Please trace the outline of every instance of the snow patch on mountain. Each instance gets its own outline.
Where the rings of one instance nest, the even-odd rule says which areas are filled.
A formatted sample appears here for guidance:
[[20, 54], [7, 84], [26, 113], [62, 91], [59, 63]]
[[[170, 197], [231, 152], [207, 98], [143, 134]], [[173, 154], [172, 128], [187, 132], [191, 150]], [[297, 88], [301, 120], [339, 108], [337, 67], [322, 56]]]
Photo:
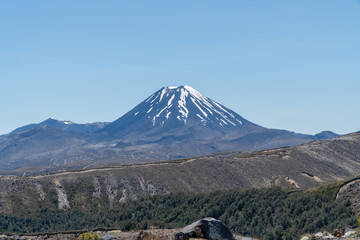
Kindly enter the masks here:
[[212, 124], [217, 124], [224, 128], [230, 126], [230, 125], [236, 128], [241, 126], [243, 122], [240, 116], [230, 110], [227, 109], [218, 103], [205, 96], [190, 86], [184, 85], [186, 86], [174, 87], [176, 86], [169, 87], [165, 87], [150, 96], [146, 100], [136, 107], [136, 113], [132, 114], [134, 117], [145, 116], [145, 118], [150, 119], [153, 127], [162, 126], [168, 121], [179, 121], [186, 125], [190, 121], [196, 121], [200, 122], [205, 126]]

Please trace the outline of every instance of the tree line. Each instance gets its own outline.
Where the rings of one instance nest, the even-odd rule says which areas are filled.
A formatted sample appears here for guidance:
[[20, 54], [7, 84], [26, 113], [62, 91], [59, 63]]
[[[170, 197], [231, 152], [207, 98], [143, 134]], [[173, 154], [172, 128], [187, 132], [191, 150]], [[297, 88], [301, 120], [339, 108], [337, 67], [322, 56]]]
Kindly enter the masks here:
[[276, 240], [298, 239], [301, 234], [326, 230], [330, 231], [342, 227], [357, 227], [356, 215], [352, 211], [349, 201], [337, 201], [320, 191], [314, 192], [305, 191], [297, 192], [290, 192], [277, 187], [272, 188], [256, 189], [244, 191], [219, 191], [205, 194], [183, 193], [174, 193], [143, 198], [110, 208], [106, 204], [99, 207], [99, 199], [94, 199], [89, 209], [84, 209], [74, 206], [68, 210], [58, 210], [54, 208], [43, 207], [40, 212], [32, 216], [26, 216], [22, 214], [8, 215], [0, 214], [0, 233], [26, 233], [53, 232], [102, 228], [116, 228], [124, 231], [154, 228], [180, 228], [204, 217], [213, 217], [220, 220], [234, 233], [263, 239]]

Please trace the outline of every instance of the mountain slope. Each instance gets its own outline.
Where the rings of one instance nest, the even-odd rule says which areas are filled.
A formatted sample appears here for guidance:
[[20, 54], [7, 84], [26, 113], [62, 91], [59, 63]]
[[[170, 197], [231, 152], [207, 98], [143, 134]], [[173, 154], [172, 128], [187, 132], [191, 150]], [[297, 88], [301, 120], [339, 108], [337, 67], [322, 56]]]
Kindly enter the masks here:
[[45, 126], [43, 127], [36, 127], [26, 131], [10, 134], [5, 138], [0, 140], [0, 156], [1, 170], [13, 170], [19, 167], [30, 166], [51, 166], [53, 159], [72, 155], [82, 153], [81, 146], [86, 143], [85, 139], [67, 132], [66, 132]]
[[[311, 188], [354, 177], [360, 175], [360, 132], [329, 140], [317, 141], [294, 147], [274, 149], [247, 154], [229, 153], [220, 155], [138, 165], [132, 165], [110, 168], [92, 169], [75, 172], [66, 172], [50, 175], [26, 177], [0, 176], [0, 212], [13, 212], [20, 211], [15, 206], [26, 206], [43, 201], [58, 204], [58, 208], [63, 209], [79, 206], [96, 206], [91, 203], [98, 203], [116, 206], [130, 200], [138, 199], [144, 196], [177, 192], [193, 192], [200, 193], [218, 190], [233, 189], [239, 190], [272, 186], [280, 186], [294, 188]], [[15, 204], [13, 199], [18, 200]]]

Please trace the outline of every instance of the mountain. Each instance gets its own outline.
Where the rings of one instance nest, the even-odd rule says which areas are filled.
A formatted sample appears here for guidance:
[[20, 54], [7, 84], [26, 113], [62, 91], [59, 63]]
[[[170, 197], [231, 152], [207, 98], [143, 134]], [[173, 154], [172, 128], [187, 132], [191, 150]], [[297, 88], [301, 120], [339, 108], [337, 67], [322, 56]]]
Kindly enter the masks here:
[[127, 113], [113, 122], [109, 123], [101, 123], [77, 124], [70, 121], [61, 121], [50, 118], [40, 123], [21, 127], [6, 135], [0, 136], [0, 171], [9, 171], [17, 169], [26, 172], [31, 168], [37, 171], [56, 167], [60, 171], [86, 167], [105, 166], [109, 164], [126, 164], [152, 162], [164, 160], [193, 157], [234, 150], [242, 153], [286, 146], [293, 146], [320, 139], [330, 138], [338, 135], [330, 132], [323, 132], [314, 136], [282, 130], [265, 128], [249, 121], [238, 114], [204, 95], [187, 85], [178, 87], [164, 87], [147, 98]]
[[330, 131], [323, 131], [319, 133], [315, 135], [314, 135], [318, 140], [329, 139], [341, 136], [337, 134]]
[[79, 124], [69, 121], [61, 121], [54, 119], [50, 118], [38, 124], [31, 124], [21, 127], [18, 128], [11, 132], [12, 133], [17, 133], [32, 129], [32, 128], [39, 127], [43, 127], [45, 126], [53, 128], [59, 130], [69, 132], [89, 133], [93, 133], [98, 131], [106, 126], [109, 123], [100, 122], [83, 124]]
[[224, 134], [239, 129], [261, 129], [261, 127], [248, 121], [233, 111], [206, 97], [196, 90], [189, 86], [181, 86], [179, 87], [165, 87], [156, 92], [142, 102], [130, 111], [120, 118], [106, 126], [102, 131], [110, 135], [118, 138], [133, 137], [150, 137], [162, 135], [169, 135], [168, 131], [180, 130], [184, 132], [190, 129], [193, 135], [198, 134], [197, 137], [211, 137]]
[[[134, 108], [120, 118], [98, 131], [104, 139], [117, 141], [116, 148], [121, 149], [123, 156], [130, 155], [132, 160], [157, 159], [169, 159], [183, 157], [190, 157], [211, 154], [221, 151], [227, 151], [236, 150], [245, 152], [287, 146], [292, 146], [319, 139], [324, 139], [339, 136], [330, 132], [313, 136], [314, 135], [298, 134], [290, 131], [264, 128], [247, 120], [235, 112], [207, 97], [191, 87], [186, 85], [178, 87], [164, 87], [147, 98]], [[134, 146], [137, 150], [137, 154], [134, 154]]]

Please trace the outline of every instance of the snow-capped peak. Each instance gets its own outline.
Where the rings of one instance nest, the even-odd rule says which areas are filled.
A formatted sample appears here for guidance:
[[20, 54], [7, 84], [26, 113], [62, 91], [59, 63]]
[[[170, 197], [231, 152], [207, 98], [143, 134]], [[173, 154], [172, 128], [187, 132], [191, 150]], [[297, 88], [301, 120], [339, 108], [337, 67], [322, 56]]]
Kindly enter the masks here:
[[157, 126], [162, 126], [169, 122], [176, 122], [186, 124], [190, 122], [195, 123], [200, 123], [203, 125], [208, 127], [216, 125], [222, 128], [239, 128], [243, 123], [244, 119], [234, 112], [224, 107], [218, 103], [205, 96], [195, 89], [187, 85], [179, 86], [165, 87], [154, 93], [132, 111], [132, 116], [136, 118], [147, 117], [154, 127]]
[[166, 88], [170, 89], [174, 89], [179, 87], [177, 86], [170, 86]]

